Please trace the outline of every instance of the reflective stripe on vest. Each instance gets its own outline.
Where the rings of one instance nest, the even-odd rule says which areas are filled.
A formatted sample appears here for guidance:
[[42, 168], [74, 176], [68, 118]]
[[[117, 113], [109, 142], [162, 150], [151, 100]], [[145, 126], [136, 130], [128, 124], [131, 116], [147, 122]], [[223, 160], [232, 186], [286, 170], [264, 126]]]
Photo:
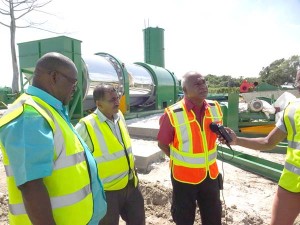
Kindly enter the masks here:
[[[88, 184], [87, 186], [86, 186], [74, 193], [64, 196], [56, 197], [52, 197], [51, 200], [51, 205], [52, 209], [54, 209], [69, 206], [74, 204], [82, 200], [86, 197], [86, 195], [90, 193], [90, 188]], [[13, 215], [17, 215], [26, 214], [26, 210], [25, 209], [24, 204], [17, 204], [11, 205], [10, 203], [9, 207], [10, 211]]]
[[[177, 153], [177, 152], [173, 150], [174, 151], [170, 151], [170, 156], [173, 160], [176, 159], [181, 162], [190, 167], [191, 168], [203, 168], [205, 167], [205, 156], [192, 155], [194, 156], [192, 157], [186, 156], [182, 156], [182, 155]], [[217, 157], [217, 152], [215, 151], [213, 152], [211, 152], [208, 157], [209, 162], [210, 162], [214, 161]], [[204, 165], [204, 166], [201, 166], [201, 164]]]
[[[93, 154], [98, 164], [98, 169], [100, 178], [102, 181], [104, 186], [104, 190], [119, 190], [123, 188], [127, 185], [129, 178], [129, 168], [132, 172], [135, 180], [135, 185], [137, 185], [137, 178], [134, 169], [134, 157], [132, 153], [132, 149], [130, 139], [128, 132], [126, 128], [125, 121], [120, 112], [119, 114], [120, 118], [118, 122], [124, 143], [124, 148], [122, 145], [114, 135], [109, 126], [106, 122], [100, 122], [97, 114], [93, 113], [88, 116], [80, 120], [85, 124], [93, 145], [94, 149]], [[130, 167], [124, 168], [124, 165], [128, 165], [125, 151], [127, 152], [129, 159], [130, 163]]]
[[300, 167], [296, 167], [296, 166], [291, 164], [287, 162], [285, 162], [285, 164], [284, 168], [288, 170], [293, 173], [300, 175]]
[[[58, 113], [58, 112], [39, 98], [23, 94], [14, 103], [0, 120], [1, 127], [23, 113], [26, 107], [30, 106], [43, 116], [50, 126], [53, 132], [54, 139], [53, 164], [53, 171], [51, 175], [42, 179], [47, 188], [50, 198], [54, 218], [57, 224], [87, 224], [92, 215], [93, 207], [89, 176], [83, 148], [81, 144], [69, 126]], [[10, 217], [10, 224], [30, 224], [28, 216], [24, 217], [26, 213], [21, 193], [15, 185], [12, 169], [9, 164], [7, 157], [4, 161], [8, 163], [5, 166], [8, 183]], [[70, 213], [70, 210], [83, 212], [81, 214], [77, 213], [73, 218], [66, 219], [65, 214]], [[68, 142], [63, 138], [67, 136]], [[0, 146], [4, 147], [3, 142]], [[2, 151], [6, 152], [5, 147]], [[69, 179], [64, 178], [69, 177]]]

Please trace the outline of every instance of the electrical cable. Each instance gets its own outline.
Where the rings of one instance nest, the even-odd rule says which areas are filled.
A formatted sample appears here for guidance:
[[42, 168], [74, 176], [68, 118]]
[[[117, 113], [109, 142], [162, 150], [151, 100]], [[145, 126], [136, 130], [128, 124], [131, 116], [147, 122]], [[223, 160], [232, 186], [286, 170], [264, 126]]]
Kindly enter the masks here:
[[[231, 161], [234, 157], [234, 152], [230, 145], [227, 147], [229, 147], [232, 153], [232, 157], [230, 159], [226, 159], [225, 160], [224, 154], [224, 152], [222, 149], [221, 154], [218, 150], [218, 156], [222, 159], [221, 162], [222, 173], [223, 177], [222, 184], [223, 189], [221, 189], [222, 201], [223, 199], [224, 205], [224, 209], [225, 225], [229, 224], [227, 222], [227, 211], [225, 199], [223, 190], [224, 188], [225, 177], [224, 162], [226, 160], [227, 161]], [[219, 143], [217, 144], [218, 148], [220, 147], [222, 148], [220, 149], [225, 148], [219, 144], [221, 143]]]

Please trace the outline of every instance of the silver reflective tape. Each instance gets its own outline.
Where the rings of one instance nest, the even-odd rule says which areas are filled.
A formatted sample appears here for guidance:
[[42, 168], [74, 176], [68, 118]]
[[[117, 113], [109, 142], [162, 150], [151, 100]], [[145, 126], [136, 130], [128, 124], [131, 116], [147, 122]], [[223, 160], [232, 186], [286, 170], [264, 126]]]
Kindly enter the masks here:
[[104, 183], [102, 184], [106, 184], [112, 182], [112, 181], [121, 179], [127, 176], [128, 172], [127, 170], [126, 172], [125, 172], [111, 176], [101, 179], [101, 181]]
[[[87, 197], [91, 192], [90, 185], [87, 185], [78, 191], [64, 196], [53, 197], [50, 199], [51, 203], [52, 209], [60, 208], [75, 204], [80, 201]], [[9, 207], [10, 212], [14, 215], [19, 215], [26, 214], [26, 212], [24, 204], [23, 203], [21, 204], [10, 204]]]
[[183, 162], [196, 165], [199, 164], [204, 164], [205, 162], [205, 157], [203, 156], [195, 158], [196, 157], [191, 157], [183, 156], [174, 151], [171, 151], [170, 153], [173, 157], [182, 162]]
[[125, 156], [125, 152], [124, 151], [120, 151], [113, 154], [105, 155], [104, 155], [100, 157], [95, 157], [96, 162], [99, 163], [111, 161], [118, 159]]
[[285, 162], [285, 169], [289, 170], [289, 171], [298, 175], [300, 175], [300, 168], [293, 165], [287, 162]]

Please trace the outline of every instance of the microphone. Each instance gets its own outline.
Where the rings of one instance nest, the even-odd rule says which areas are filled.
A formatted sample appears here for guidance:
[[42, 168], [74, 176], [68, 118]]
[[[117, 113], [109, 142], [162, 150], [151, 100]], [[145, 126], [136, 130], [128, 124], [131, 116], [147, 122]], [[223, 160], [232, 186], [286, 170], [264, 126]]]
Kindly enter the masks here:
[[226, 142], [225, 144], [231, 149], [231, 147], [228, 143], [232, 141], [232, 139], [226, 130], [222, 125], [217, 124], [213, 122], [210, 125], [210, 127], [211, 131], [212, 131], [217, 134], [222, 136]]

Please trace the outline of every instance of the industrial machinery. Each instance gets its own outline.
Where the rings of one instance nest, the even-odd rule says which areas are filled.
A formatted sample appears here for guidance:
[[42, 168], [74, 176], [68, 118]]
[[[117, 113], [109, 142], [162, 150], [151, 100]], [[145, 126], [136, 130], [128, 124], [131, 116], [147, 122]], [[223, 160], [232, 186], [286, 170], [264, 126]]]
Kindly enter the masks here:
[[1, 88], [0, 89], [0, 111], [1, 109], [5, 109], [7, 108], [7, 104], [9, 104], [13, 102], [16, 98], [17, 96], [17, 94], [12, 94], [12, 89], [9, 87], [3, 87]]
[[[159, 28], [148, 28], [144, 30], [145, 50], [145, 62], [137, 62], [125, 65], [123, 62], [110, 54], [101, 52], [94, 55], [86, 56], [81, 56], [81, 41], [64, 36], [22, 43], [19, 43], [19, 59], [21, 75], [21, 91], [23, 92], [31, 82], [35, 64], [38, 59], [47, 52], [58, 52], [65, 55], [73, 60], [78, 70], [78, 84], [77, 89], [69, 106], [69, 113], [72, 120], [78, 120], [88, 113], [95, 109], [95, 104], [92, 97], [93, 90], [97, 84], [111, 84], [117, 89], [121, 97], [120, 104], [120, 109], [124, 114], [126, 118], [139, 117], [143, 115], [151, 114], [161, 111], [168, 106], [175, 103], [178, 97], [179, 87], [179, 82], [173, 73], [162, 67], [164, 65], [163, 56], [163, 40], [159, 39], [163, 37], [163, 29]], [[154, 49], [159, 46], [160, 51]], [[147, 63], [148, 60], [152, 64]]]
[[[235, 132], [239, 132], [243, 135], [253, 134], [254, 135], [265, 135], [269, 133], [274, 127], [275, 123], [275, 114], [266, 115], [263, 111], [263, 101], [265, 100], [260, 100], [260, 97], [254, 98], [248, 102], [241, 102], [242, 95], [235, 93], [231, 93], [227, 95], [218, 96], [209, 96], [210, 99], [215, 99], [220, 102], [223, 113], [223, 117], [224, 125], [232, 128]], [[246, 105], [246, 109], [241, 111], [240, 107], [241, 103]], [[262, 98], [266, 100], [266, 97]]]
[[[19, 55], [21, 92], [24, 92], [27, 86], [32, 80], [35, 63], [41, 56], [48, 52], [58, 52], [67, 56], [74, 62], [78, 70], [78, 84], [77, 89], [69, 106], [69, 114], [73, 122], [77, 121], [95, 108], [95, 105], [92, 98], [92, 93], [95, 86], [99, 84], [113, 84], [117, 89], [121, 97], [120, 108], [126, 118], [139, 117], [163, 111], [164, 108], [174, 103], [178, 100], [179, 92], [179, 83], [175, 75], [168, 70], [164, 68], [164, 58], [163, 29], [157, 28], [148, 28], [144, 30], [144, 46], [145, 62], [137, 62], [125, 65], [122, 61], [108, 53], [100, 52], [90, 56], [81, 55], [81, 41], [68, 37], [64, 36], [22, 43], [19, 43]], [[224, 125], [230, 127], [240, 134], [251, 134], [243, 129], [247, 127], [254, 127], [258, 133], [262, 129], [257, 127], [273, 126], [274, 122], [273, 118], [266, 118], [264, 114], [258, 110], [260, 108], [259, 101], [253, 102], [251, 112], [240, 113], [238, 107], [240, 94], [229, 94], [225, 101], [224, 94], [220, 101], [224, 117]], [[278, 179], [282, 165], [274, 164], [236, 151], [234, 154], [234, 160], [226, 160], [236, 165], [261, 174], [275, 180]], [[231, 159], [232, 152], [225, 148], [218, 148], [219, 152]], [[270, 167], [268, 172], [264, 167]]]

